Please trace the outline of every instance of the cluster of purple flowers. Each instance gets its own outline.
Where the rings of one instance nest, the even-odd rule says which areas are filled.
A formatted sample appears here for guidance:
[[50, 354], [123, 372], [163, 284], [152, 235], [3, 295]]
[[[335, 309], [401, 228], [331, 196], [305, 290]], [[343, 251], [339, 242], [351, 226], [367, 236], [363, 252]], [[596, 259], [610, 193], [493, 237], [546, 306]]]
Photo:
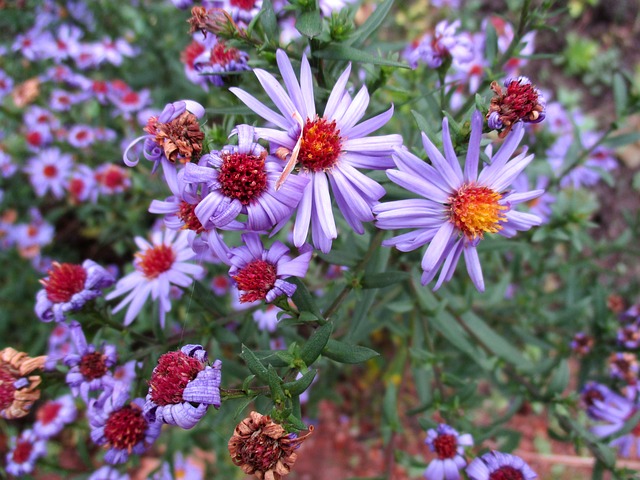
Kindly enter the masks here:
[[429, 464], [424, 474], [425, 480], [459, 480], [461, 476], [461, 471], [464, 467], [468, 480], [482, 480], [505, 479], [532, 480], [538, 478], [537, 474], [532, 470], [526, 462], [517, 456], [496, 451], [492, 451], [476, 458], [468, 466], [464, 454], [464, 449], [473, 445], [473, 437], [468, 433], [460, 434], [453, 428], [445, 424], [439, 424], [436, 429], [429, 429], [425, 443], [436, 456]]

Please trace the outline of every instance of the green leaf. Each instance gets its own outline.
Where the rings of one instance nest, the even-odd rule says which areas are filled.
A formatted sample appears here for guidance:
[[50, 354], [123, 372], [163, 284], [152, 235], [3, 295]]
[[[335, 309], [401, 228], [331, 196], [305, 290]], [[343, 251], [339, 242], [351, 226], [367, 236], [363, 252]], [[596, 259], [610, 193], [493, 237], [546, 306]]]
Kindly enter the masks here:
[[407, 64], [391, 60], [385, 59], [362, 50], [344, 45], [331, 45], [330, 48], [322, 50], [317, 50], [313, 52], [313, 56], [324, 59], [350, 61], [357, 63], [365, 63], [377, 65], [382, 65], [403, 68], [410, 68]]
[[304, 430], [306, 430], [308, 427], [298, 418], [295, 415], [291, 414], [286, 420], [291, 426], [294, 429], [299, 431]]
[[195, 300], [203, 309], [217, 316], [223, 316], [225, 313], [225, 308], [214, 293], [199, 282], [195, 282], [193, 285], [193, 294], [191, 298]]
[[314, 370], [308, 370], [301, 378], [293, 382], [288, 382], [283, 384], [283, 390], [287, 391], [293, 396], [297, 396], [306, 391], [313, 381], [315, 377], [317, 372]]
[[264, 366], [253, 352], [243, 344], [242, 349], [240, 356], [245, 362], [250, 371], [254, 374], [261, 380], [268, 383], [269, 378], [268, 369]]
[[328, 263], [335, 265], [347, 266], [348, 267], [353, 267], [357, 265], [357, 259], [354, 255], [354, 251], [341, 251], [336, 249], [332, 249], [330, 253], [326, 254], [319, 252], [317, 253], [318, 257], [324, 260]]
[[570, 376], [569, 368], [568, 363], [566, 359], [562, 359], [560, 363], [557, 368], [553, 372], [547, 388], [547, 393], [552, 396], [559, 395], [567, 388], [569, 382]]
[[361, 283], [363, 289], [381, 288], [403, 282], [409, 278], [410, 276], [408, 272], [396, 271], [391, 271], [387, 272], [374, 274], [367, 274], [363, 279]]
[[257, 350], [252, 352], [259, 360], [262, 364], [266, 363], [275, 367], [286, 367], [290, 365], [292, 357], [288, 350], [278, 350], [274, 351], [268, 350]]
[[326, 323], [316, 330], [302, 348], [300, 353], [300, 357], [307, 366], [311, 365], [320, 355], [327, 344], [328, 341], [333, 330], [333, 323]]
[[319, 319], [324, 319], [321, 311], [315, 302], [310, 292], [300, 278], [296, 277], [289, 277], [287, 281], [296, 285], [297, 287], [292, 299], [296, 306], [300, 312], [305, 311], [311, 312], [314, 315]]
[[491, 22], [486, 22], [485, 37], [485, 56], [489, 65], [492, 65], [495, 59], [498, 49], [498, 42], [497, 33]]
[[284, 391], [282, 385], [283, 384], [282, 380], [277, 373], [272, 365], [269, 365], [267, 372], [267, 383], [270, 389], [274, 403], [278, 404], [285, 401], [285, 396]]
[[510, 342], [500, 335], [488, 325], [479, 317], [472, 312], [468, 311], [460, 315], [467, 326], [473, 333], [485, 346], [502, 359], [512, 364], [522, 371], [532, 371], [535, 367], [529, 360], [522, 356], [521, 351]]
[[[420, 130], [426, 134], [429, 138], [433, 138], [437, 132], [433, 129], [431, 125], [423, 115], [414, 110], [411, 110], [412, 115], [413, 115], [417, 125]], [[434, 125], [438, 126], [437, 121]]]
[[625, 81], [623, 77], [620, 73], [615, 73], [613, 76], [613, 91], [614, 101], [616, 116], [619, 119], [624, 116], [627, 109], [628, 102], [628, 98], [627, 87]]
[[273, 39], [277, 38], [278, 34], [278, 25], [276, 15], [272, 4], [270, 0], [263, 0], [262, 7], [260, 14], [260, 21], [265, 34], [268, 39]]
[[346, 364], [356, 364], [364, 362], [379, 355], [379, 353], [369, 348], [350, 344], [332, 339], [330, 339], [322, 353], [325, 356], [335, 361]]
[[357, 47], [361, 45], [378, 29], [385, 19], [395, 0], [386, 0], [378, 5], [375, 10], [362, 25], [358, 30], [354, 32], [350, 38], [344, 43], [348, 45]]
[[640, 132], [634, 132], [630, 133], [622, 134], [606, 139], [603, 144], [609, 147], [614, 149], [630, 144], [640, 141]]
[[318, 36], [322, 31], [322, 18], [319, 10], [310, 11], [304, 12], [298, 17], [295, 25], [297, 30], [303, 35], [310, 38]]

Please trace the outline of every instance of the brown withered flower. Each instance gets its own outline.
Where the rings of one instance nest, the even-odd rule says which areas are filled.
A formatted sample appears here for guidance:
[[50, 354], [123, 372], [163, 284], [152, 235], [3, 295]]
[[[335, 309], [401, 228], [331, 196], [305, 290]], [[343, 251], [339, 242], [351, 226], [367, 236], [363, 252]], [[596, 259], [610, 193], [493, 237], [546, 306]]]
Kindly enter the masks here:
[[38, 369], [42, 369], [46, 360], [46, 356], [31, 358], [24, 352], [19, 352], [12, 348], [8, 347], [0, 351], [0, 417], [7, 419], [16, 419], [27, 415], [33, 403], [39, 399], [41, 392], [37, 389], [42, 380], [39, 375], [26, 376]]
[[313, 432], [313, 427], [309, 426], [309, 432], [302, 436], [289, 433], [279, 424], [273, 422], [271, 418], [254, 411], [237, 425], [233, 435], [229, 441], [228, 446], [231, 457], [234, 464], [241, 467], [246, 474], [252, 474], [261, 480], [279, 480], [290, 473], [291, 468], [295, 462], [297, 457], [295, 451], [300, 445]]
[[17, 107], [22, 108], [34, 102], [40, 92], [40, 82], [38, 78], [31, 78], [15, 87], [12, 93], [13, 102]]
[[500, 130], [499, 137], [504, 138], [511, 130], [514, 124], [520, 121], [528, 123], [540, 123], [545, 117], [546, 102], [542, 94], [531, 82], [527, 77], [521, 76], [516, 78], [509, 78], [504, 83], [504, 89], [495, 81], [491, 83], [491, 88], [495, 94], [490, 103], [489, 110], [486, 117], [490, 129]]
[[189, 33], [192, 34], [199, 31], [206, 35], [207, 31], [215, 35], [233, 38], [236, 37], [246, 37], [246, 31], [238, 26], [228, 12], [221, 8], [212, 8], [208, 10], [201, 6], [192, 7], [190, 20], [186, 21], [190, 24], [190, 29]]
[[173, 163], [179, 160], [183, 163], [187, 163], [191, 161], [192, 157], [198, 157], [202, 151], [203, 142], [205, 135], [201, 129], [196, 116], [192, 113], [188, 111], [184, 112], [172, 120], [165, 123], [159, 122], [155, 116], [150, 118], [147, 125], [144, 130], [151, 135], [154, 135], [154, 142], [162, 148], [167, 159]]

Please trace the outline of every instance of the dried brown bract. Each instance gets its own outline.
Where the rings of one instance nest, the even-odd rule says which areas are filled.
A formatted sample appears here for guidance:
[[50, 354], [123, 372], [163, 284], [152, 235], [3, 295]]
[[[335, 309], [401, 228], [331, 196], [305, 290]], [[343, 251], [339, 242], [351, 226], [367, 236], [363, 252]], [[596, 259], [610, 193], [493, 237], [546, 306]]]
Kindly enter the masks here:
[[37, 389], [42, 380], [37, 374], [26, 377], [35, 370], [42, 368], [46, 360], [46, 356], [31, 358], [24, 352], [19, 352], [12, 348], [8, 347], [0, 351], [0, 417], [7, 419], [16, 419], [27, 415], [33, 403], [39, 399], [41, 392]]

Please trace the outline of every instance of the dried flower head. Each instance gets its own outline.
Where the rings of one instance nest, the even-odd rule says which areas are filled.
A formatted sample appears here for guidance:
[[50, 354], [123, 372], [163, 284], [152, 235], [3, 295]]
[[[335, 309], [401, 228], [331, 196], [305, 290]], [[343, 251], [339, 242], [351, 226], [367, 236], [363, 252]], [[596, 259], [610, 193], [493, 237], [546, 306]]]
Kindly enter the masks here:
[[504, 90], [496, 81], [492, 82], [491, 87], [495, 94], [491, 101], [487, 115], [488, 125], [491, 129], [501, 130], [498, 137], [503, 138], [508, 134], [515, 123], [519, 121], [530, 123], [540, 123], [545, 117], [546, 102], [542, 94], [531, 82], [527, 77], [521, 76], [516, 78], [508, 78], [504, 83]]
[[28, 357], [26, 353], [8, 347], [0, 351], [0, 417], [7, 419], [14, 419], [26, 416], [34, 402], [39, 399], [41, 393], [37, 388], [42, 380], [39, 375], [26, 376], [38, 369], [42, 369], [46, 360], [46, 355], [33, 358]]
[[307, 434], [300, 436], [287, 432], [282, 426], [276, 423], [269, 417], [254, 411], [237, 425], [233, 435], [229, 441], [228, 446], [231, 457], [235, 465], [240, 466], [246, 474], [254, 474], [258, 479], [273, 480], [279, 480], [289, 473], [297, 457], [295, 451], [300, 445], [314, 431], [311, 425]]
[[239, 28], [230, 13], [221, 8], [212, 8], [208, 10], [201, 6], [194, 6], [191, 12], [191, 18], [187, 21], [190, 25], [190, 33], [201, 32], [205, 35], [209, 32], [217, 35], [221, 34], [224, 36], [235, 37], [233, 36], [245, 37], [246, 33], [243, 29]]
[[145, 129], [149, 134], [154, 136], [154, 140], [157, 145], [161, 146], [167, 159], [174, 164], [178, 158], [184, 163], [191, 161], [192, 156], [198, 157], [202, 150], [202, 143], [204, 139], [204, 134], [201, 129], [196, 116], [190, 112], [186, 110], [175, 118], [165, 123], [159, 122], [156, 117], [151, 117]]

